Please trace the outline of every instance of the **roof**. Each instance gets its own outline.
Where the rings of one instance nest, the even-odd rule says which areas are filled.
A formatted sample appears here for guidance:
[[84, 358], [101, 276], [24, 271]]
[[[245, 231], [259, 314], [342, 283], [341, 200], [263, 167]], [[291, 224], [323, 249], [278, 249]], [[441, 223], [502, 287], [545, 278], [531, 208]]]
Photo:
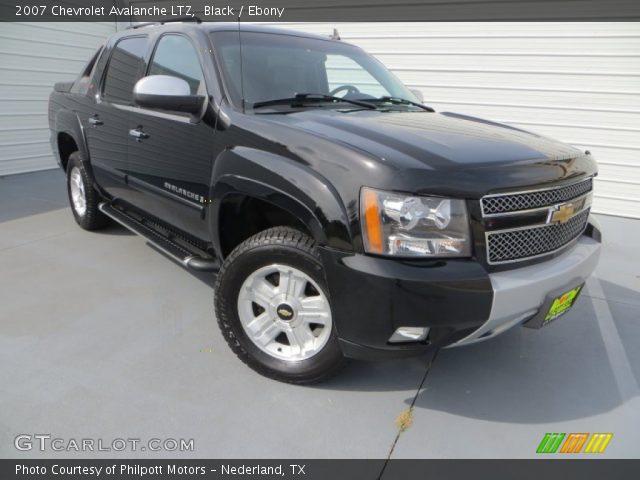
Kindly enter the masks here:
[[150, 30], [168, 30], [175, 29], [178, 25], [180, 30], [203, 29], [209, 31], [238, 31], [239, 29], [243, 32], [266, 33], [286, 35], [323, 40], [338, 41], [331, 38], [331, 32], [327, 32], [327, 35], [321, 35], [304, 32], [265, 25], [233, 22], [199, 22], [187, 20], [188, 21], [173, 21], [165, 23], [144, 23], [132, 26], [126, 31], [130, 33], [133, 31], [139, 32]]

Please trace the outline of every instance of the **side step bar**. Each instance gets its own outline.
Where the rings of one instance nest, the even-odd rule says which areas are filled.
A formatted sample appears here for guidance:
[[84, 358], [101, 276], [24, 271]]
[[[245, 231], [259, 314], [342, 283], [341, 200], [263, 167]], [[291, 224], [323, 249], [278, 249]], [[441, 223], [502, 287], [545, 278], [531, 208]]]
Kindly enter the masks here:
[[106, 203], [102, 203], [98, 206], [100, 211], [118, 223], [134, 233], [143, 237], [151, 244], [158, 249], [184, 266], [193, 270], [210, 272], [219, 270], [218, 262], [214, 259], [198, 255], [188, 250], [184, 247], [157, 232], [143, 223], [121, 211]]

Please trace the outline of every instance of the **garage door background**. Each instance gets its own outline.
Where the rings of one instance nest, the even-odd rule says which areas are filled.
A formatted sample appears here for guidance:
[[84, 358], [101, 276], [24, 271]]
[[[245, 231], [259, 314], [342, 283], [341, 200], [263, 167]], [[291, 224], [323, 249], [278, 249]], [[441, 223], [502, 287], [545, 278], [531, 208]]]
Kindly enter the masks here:
[[440, 111], [456, 111], [503, 122], [559, 139], [591, 151], [599, 162], [601, 174], [596, 181], [594, 211], [640, 218], [640, 23], [511, 23], [439, 23], [394, 23], [288, 24], [287, 28], [327, 34], [337, 27], [343, 40], [359, 45], [377, 57], [411, 87], [421, 89], [428, 104]]
[[55, 82], [74, 79], [95, 51], [109, 35], [115, 31], [115, 23], [12, 23], [2, 22], [0, 26], [0, 175], [25, 172], [54, 167], [55, 163], [50, 149], [47, 113], [47, 99]]

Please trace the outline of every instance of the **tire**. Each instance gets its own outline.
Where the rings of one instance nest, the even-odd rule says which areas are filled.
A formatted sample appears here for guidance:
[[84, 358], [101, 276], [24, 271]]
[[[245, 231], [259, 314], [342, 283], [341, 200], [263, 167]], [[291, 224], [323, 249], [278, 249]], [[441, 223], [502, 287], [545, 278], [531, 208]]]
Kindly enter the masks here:
[[92, 231], [103, 228], [109, 224], [109, 219], [99, 209], [100, 197], [97, 191], [93, 187], [93, 182], [87, 172], [80, 152], [74, 152], [69, 157], [67, 168], [67, 190], [70, 206], [75, 220], [79, 226], [86, 230]]
[[287, 227], [275, 227], [256, 234], [237, 246], [224, 262], [215, 283], [215, 311], [220, 330], [233, 352], [248, 366], [262, 375], [280, 381], [297, 384], [319, 383], [334, 374], [346, 363], [339, 345], [335, 325], [331, 317], [330, 301], [324, 278], [323, 267], [313, 240], [298, 230]]

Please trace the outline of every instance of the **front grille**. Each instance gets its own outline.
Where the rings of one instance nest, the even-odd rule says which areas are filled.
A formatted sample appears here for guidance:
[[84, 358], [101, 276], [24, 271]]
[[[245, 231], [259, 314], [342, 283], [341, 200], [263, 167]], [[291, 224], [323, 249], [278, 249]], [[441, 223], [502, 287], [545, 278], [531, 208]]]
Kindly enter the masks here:
[[586, 209], [563, 224], [555, 224], [492, 232], [487, 232], [487, 248], [488, 262], [492, 264], [516, 261], [554, 252], [578, 237], [585, 229], [590, 209]]
[[512, 212], [550, 206], [570, 200], [580, 196], [592, 190], [592, 179], [590, 178], [581, 182], [570, 185], [564, 187], [520, 193], [491, 195], [483, 197], [481, 202], [483, 216], [503, 213]]

